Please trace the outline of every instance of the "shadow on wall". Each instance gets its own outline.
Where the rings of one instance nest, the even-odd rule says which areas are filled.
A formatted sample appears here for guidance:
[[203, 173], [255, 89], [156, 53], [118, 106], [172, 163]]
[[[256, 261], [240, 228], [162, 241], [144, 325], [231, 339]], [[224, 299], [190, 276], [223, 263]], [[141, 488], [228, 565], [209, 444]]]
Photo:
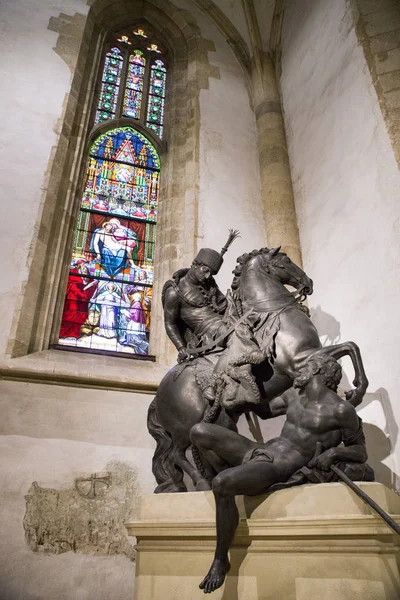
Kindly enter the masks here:
[[384, 420], [384, 425], [379, 421], [379, 425], [369, 422], [364, 422], [363, 426], [368, 454], [368, 462], [374, 470], [376, 480], [390, 488], [398, 490], [399, 486], [398, 476], [383, 462], [390, 457], [394, 450], [398, 435], [398, 427], [393, 414], [391, 402], [387, 390], [383, 388], [379, 388], [375, 392], [367, 393], [361, 406], [360, 411], [365, 414], [365, 418], [371, 418], [373, 414], [380, 412]]
[[318, 332], [322, 346], [327, 346], [336, 344], [340, 342], [341, 335], [340, 324], [333, 316], [323, 311], [320, 305], [315, 308], [310, 308], [310, 317]]
[[[363, 426], [368, 454], [368, 462], [374, 470], [376, 480], [390, 488], [397, 490], [399, 486], [398, 477], [384, 462], [390, 457], [395, 447], [398, 435], [398, 427], [394, 418], [390, 399], [387, 390], [382, 387], [374, 392], [367, 393], [358, 411], [363, 419]], [[323, 346], [333, 345], [341, 342], [341, 329], [339, 321], [333, 316], [326, 312], [319, 306], [310, 309], [310, 317], [317, 329]], [[339, 391], [340, 395], [353, 387], [344, 371]]]

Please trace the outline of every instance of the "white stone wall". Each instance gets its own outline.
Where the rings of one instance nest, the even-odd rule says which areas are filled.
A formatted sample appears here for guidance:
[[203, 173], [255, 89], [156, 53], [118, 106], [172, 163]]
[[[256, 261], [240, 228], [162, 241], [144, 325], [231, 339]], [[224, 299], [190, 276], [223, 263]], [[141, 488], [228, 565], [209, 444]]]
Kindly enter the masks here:
[[[31, 600], [35, 598], [71, 600], [108, 600], [112, 597], [130, 600], [133, 592], [134, 564], [124, 556], [96, 556], [92, 553], [86, 554], [69, 552], [59, 555], [46, 555], [41, 552], [32, 552], [26, 544], [22, 524], [26, 508], [25, 496], [34, 480], [40, 487], [60, 490], [73, 488], [75, 477], [104, 471], [109, 461], [118, 461], [131, 466], [138, 475], [137, 496], [152, 492], [154, 485], [151, 469], [153, 442], [146, 430], [146, 412], [151, 396], [16, 382], [2, 382], [0, 404], [2, 419], [0, 442], [0, 504], [2, 508], [0, 516], [1, 537], [0, 544], [0, 596], [2, 600]], [[91, 509], [92, 500], [86, 500], [87, 510]], [[130, 518], [135, 519], [134, 506]]]
[[[214, 42], [215, 50], [208, 53], [210, 65], [218, 69], [218, 77], [209, 77], [209, 87], [200, 91], [200, 170], [197, 248], [210, 247], [219, 251], [226, 242], [229, 228], [240, 230], [241, 237], [236, 240], [224, 258], [224, 263], [216, 279], [223, 292], [230, 287], [237, 256], [252, 249], [266, 246], [264, 219], [260, 193], [260, 177], [255, 118], [251, 108], [248, 89], [242, 69], [232, 49], [226, 42], [213, 22], [201, 11], [192, 6], [191, 11], [200, 27], [204, 38]], [[235, 1], [217, 3], [230, 19], [234, 15], [232, 22], [237, 28], [239, 17], [244, 19], [242, 7]], [[176, 4], [183, 8], [187, 0], [176, 0]], [[245, 22], [241, 21], [240, 33], [244, 36]]]
[[0, 249], [2, 264], [2, 280], [0, 304], [0, 354], [4, 353], [9, 335], [13, 315], [23, 283], [27, 279], [31, 255], [31, 244], [41, 217], [41, 204], [48, 163], [58, 139], [59, 129], [59, 120], [62, 115], [63, 105], [71, 83], [71, 73], [66, 63], [52, 49], [56, 44], [58, 34], [47, 29], [51, 17], [58, 17], [61, 11], [72, 17], [76, 11], [86, 15], [88, 8], [84, 0], [64, 0], [56, 5], [49, 0], [36, 1], [34, 11], [30, 0], [18, 0], [4, 4], [2, 8], [2, 50], [0, 58], [1, 87], [0, 112], [2, 119], [2, 131], [0, 149], [0, 172], [2, 191], [2, 201], [0, 207]]
[[[398, 333], [400, 329], [399, 308], [400, 286], [400, 206], [399, 202], [400, 176], [365, 57], [356, 37], [349, 3], [344, 0], [292, 0], [287, 2], [282, 37], [282, 68], [281, 85], [296, 206], [305, 271], [314, 279], [314, 294], [310, 299], [310, 307], [323, 342], [329, 344], [352, 339], [360, 346], [370, 384], [369, 392], [359, 412], [368, 424], [366, 428], [371, 457], [381, 478], [390, 483], [390, 470], [400, 472], [400, 442], [395, 421], [400, 422], [400, 382]], [[345, 360], [345, 388], [353, 378], [351, 365]]]
[[198, 248], [203, 246], [215, 248], [218, 252], [227, 240], [229, 228], [240, 230], [241, 237], [236, 240], [225, 255], [224, 263], [217, 278], [223, 292], [231, 285], [236, 258], [243, 253], [266, 245], [264, 218], [260, 194], [259, 164], [254, 114], [250, 108], [249, 97], [242, 71], [232, 51], [218, 35], [216, 39], [216, 53], [210, 53], [210, 62], [219, 68], [220, 79], [210, 79], [210, 88], [201, 91], [200, 98], [201, 125], [200, 152], [199, 235]]

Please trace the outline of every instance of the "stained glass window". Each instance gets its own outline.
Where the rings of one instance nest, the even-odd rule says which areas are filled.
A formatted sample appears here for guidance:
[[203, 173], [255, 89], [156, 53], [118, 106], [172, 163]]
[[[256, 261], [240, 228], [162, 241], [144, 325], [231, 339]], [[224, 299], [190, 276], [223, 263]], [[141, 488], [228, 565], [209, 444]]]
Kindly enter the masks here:
[[123, 61], [119, 48], [113, 48], [106, 56], [101, 85], [101, 90], [95, 120], [95, 124], [114, 118], [115, 114], [119, 90], [120, 84]]
[[161, 139], [163, 131], [165, 100], [166, 69], [164, 60], [153, 60], [159, 55], [163, 54], [162, 48], [141, 28], [126, 27], [122, 30], [114, 31], [107, 43], [107, 47], [113, 46], [106, 53], [102, 74], [99, 98], [96, 108], [95, 125], [122, 117], [134, 119], [150, 129]]
[[160, 138], [162, 138], [164, 114], [165, 93], [166, 77], [166, 70], [164, 64], [161, 60], [156, 60], [151, 69], [149, 94], [147, 114], [146, 126], [153, 130]]
[[142, 29], [139, 28], [134, 31], [133, 30], [134, 35], [140, 36], [144, 38], [146, 38], [148, 37], [145, 33], [143, 29]]
[[123, 115], [131, 118], [139, 119], [141, 110], [144, 78], [146, 61], [143, 54], [140, 50], [135, 50], [133, 54], [129, 58], [128, 72], [127, 74], [123, 108]]
[[65, 346], [86, 349], [144, 355], [148, 354], [152, 297], [155, 231], [157, 212], [160, 161], [155, 149], [144, 136], [131, 127], [120, 127], [98, 137], [90, 149], [85, 183], [74, 243], [61, 326], [59, 343]]
[[150, 51], [152, 51], [161, 54], [162, 52], [158, 47], [156, 44], [151, 44], [150, 47], [146, 48]]
[[116, 40], [119, 41], [129, 45], [133, 44], [132, 43], [126, 35], [121, 35], [121, 37]]

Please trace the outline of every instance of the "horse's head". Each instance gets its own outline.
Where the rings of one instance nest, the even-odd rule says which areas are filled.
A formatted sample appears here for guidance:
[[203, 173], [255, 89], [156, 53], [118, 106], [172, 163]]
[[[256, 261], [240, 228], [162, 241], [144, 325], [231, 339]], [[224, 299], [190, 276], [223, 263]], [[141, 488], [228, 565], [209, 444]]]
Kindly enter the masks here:
[[276, 277], [282, 284], [294, 287], [300, 295], [305, 297], [313, 293], [313, 282], [304, 272], [301, 268], [291, 261], [291, 260], [284, 252], [280, 252], [280, 247], [277, 248], [267, 249], [259, 256], [263, 269], [274, 277]]

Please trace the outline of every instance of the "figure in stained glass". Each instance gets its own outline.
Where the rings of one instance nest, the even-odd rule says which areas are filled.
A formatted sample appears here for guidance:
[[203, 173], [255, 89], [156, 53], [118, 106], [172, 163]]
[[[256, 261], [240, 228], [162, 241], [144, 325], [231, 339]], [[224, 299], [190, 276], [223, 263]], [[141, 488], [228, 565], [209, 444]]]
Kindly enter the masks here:
[[145, 301], [144, 291], [135, 286], [126, 286], [126, 292], [130, 299], [131, 303], [129, 311], [125, 311], [125, 327], [122, 332], [120, 343], [130, 345], [135, 347], [137, 353], [142, 354], [147, 354], [148, 350], [147, 329], [146, 331], [147, 315], [151, 306], [151, 301], [148, 297]]
[[99, 194], [97, 197], [97, 201], [93, 204], [93, 208], [97, 210], [106, 211], [108, 211], [108, 204], [105, 197], [104, 196]]
[[129, 57], [128, 70], [127, 74], [123, 108], [123, 115], [137, 119], [140, 118], [145, 71], [146, 60], [143, 54], [140, 50], [135, 50], [133, 54]]
[[98, 263], [110, 277], [113, 277], [119, 273], [124, 267], [127, 261], [127, 255], [126, 246], [114, 237], [113, 233], [115, 228], [113, 224], [108, 221], [106, 221], [101, 227], [97, 228], [92, 237], [90, 245], [90, 250], [95, 256]]
[[71, 269], [67, 284], [66, 297], [62, 318], [60, 333], [60, 338], [79, 338], [81, 335], [81, 328], [87, 319], [88, 315], [88, 303], [97, 287], [97, 281], [90, 278], [86, 260], [78, 260]]
[[[136, 232], [122, 225], [120, 221], [116, 218], [112, 218], [109, 223], [113, 228], [113, 235], [116, 240], [121, 244], [121, 246], [126, 248], [127, 258], [128, 262], [131, 267], [135, 267], [136, 266], [133, 260], [133, 251], [137, 248], [138, 244], [137, 236]], [[137, 250], [135, 254], [137, 255]]]
[[132, 206], [132, 216], [143, 219], [147, 217], [147, 214], [145, 210], [142, 206], [134, 204]]
[[99, 285], [98, 292], [91, 298], [92, 310], [100, 313], [99, 329], [96, 335], [109, 339], [118, 337], [120, 314], [121, 309], [131, 306], [121, 286], [113, 282], [103, 282]]

